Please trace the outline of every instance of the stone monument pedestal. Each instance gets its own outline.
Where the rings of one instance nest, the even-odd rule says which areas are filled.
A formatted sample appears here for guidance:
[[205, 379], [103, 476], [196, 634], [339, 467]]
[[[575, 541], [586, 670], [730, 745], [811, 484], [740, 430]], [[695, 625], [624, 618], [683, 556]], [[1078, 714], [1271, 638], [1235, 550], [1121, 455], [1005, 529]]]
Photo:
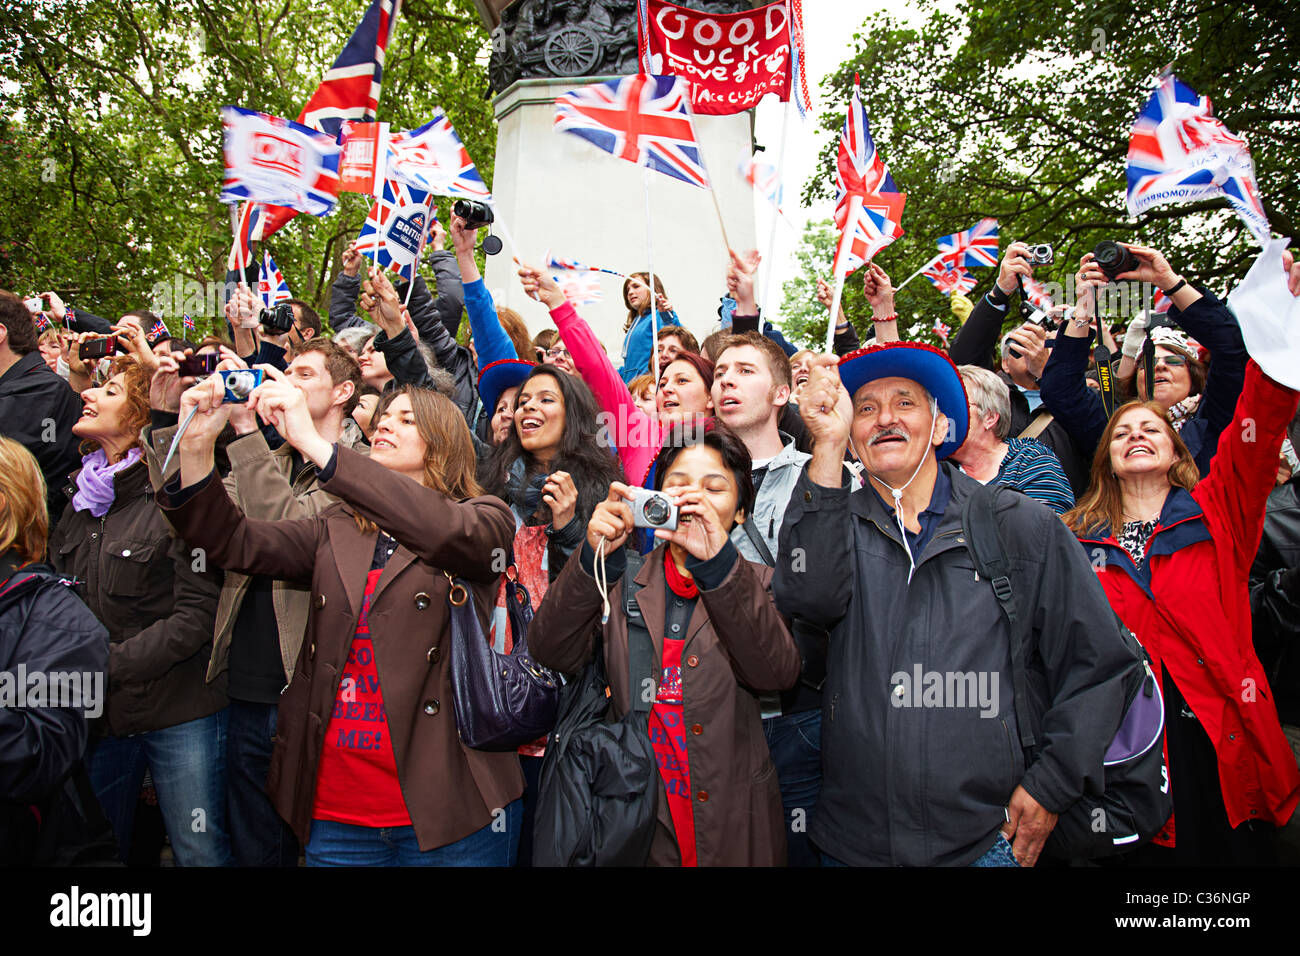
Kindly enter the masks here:
[[[540, 266], [546, 253], [625, 273], [648, 270], [644, 169], [602, 151], [579, 136], [554, 131], [555, 98], [569, 90], [614, 77], [594, 76], [517, 80], [493, 100], [499, 130], [492, 188], [497, 209], [525, 261]], [[725, 272], [729, 260], [710, 192], [653, 171], [649, 173], [654, 269], [682, 323], [700, 339], [718, 326], [719, 297], [726, 293]], [[753, 190], [738, 170], [739, 159], [750, 154], [752, 139], [751, 115], [743, 113], [725, 116], [693, 116], [695, 132], [725, 220], [728, 238], [738, 253], [756, 247]], [[488, 258], [485, 280], [498, 306], [509, 306], [522, 314], [532, 334], [552, 326], [546, 307], [524, 296], [508, 246], [499, 255]], [[622, 278], [597, 272], [604, 298], [599, 303], [578, 307], [618, 367], [627, 309], [622, 300]]]

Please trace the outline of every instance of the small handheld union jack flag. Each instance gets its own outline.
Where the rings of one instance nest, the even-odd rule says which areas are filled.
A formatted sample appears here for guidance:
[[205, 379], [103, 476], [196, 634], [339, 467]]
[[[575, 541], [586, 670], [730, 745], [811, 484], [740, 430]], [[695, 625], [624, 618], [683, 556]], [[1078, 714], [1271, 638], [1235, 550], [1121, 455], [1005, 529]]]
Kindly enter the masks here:
[[860, 97], [857, 76], [838, 146], [835, 172], [836, 190], [835, 224], [841, 230], [841, 241], [836, 253], [835, 268], [837, 275], [851, 272], [869, 261], [878, 252], [903, 235], [901, 213], [906, 196], [898, 191], [890, 173], [877, 152], [870, 133], [868, 118]]
[[931, 281], [937, 290], [946, 295], [950, 295], [954, 292], [965, 294], [973, 289], [977, 283], [975, 278], [963, 269], [953, 265], [943, 256], [938, 256], [925, 266], [921, 274]]
[[161, 317], [146, 332], [146, 339], [151, 347], [170, 338], [170, 333]]
[[43, 312], [37, 312], [33, 317], [38, 334], [42, 334], [53, 327], [49, 320]]
[[625, 274], [613, 270], [586, 265], [576, 260], [557, 256], [548, 251], [545, 256], [546, 268], [579, 272], [601, 272], [626, 278]]
[[996, 266], [998, 262], [998, 220], [991, 218], [985, 218], [968, 230], [941, 237], [938, 241], [938, 249], [953, 266], [960, 267], [971, 267]]
[[689, 104], [690, 95], [686, 82], [679, 77], [638, 74], [569, 91], [556, 99], [555, 129], [579, 136], [618, 158], [655, 170], [700, 188], [709, 188], [709, 182], [692, 125]]
[[196, 324], [193, 318], [187, 314], [183, 314], [183, 325], [184, 331], [192, 333], [196, 331]]

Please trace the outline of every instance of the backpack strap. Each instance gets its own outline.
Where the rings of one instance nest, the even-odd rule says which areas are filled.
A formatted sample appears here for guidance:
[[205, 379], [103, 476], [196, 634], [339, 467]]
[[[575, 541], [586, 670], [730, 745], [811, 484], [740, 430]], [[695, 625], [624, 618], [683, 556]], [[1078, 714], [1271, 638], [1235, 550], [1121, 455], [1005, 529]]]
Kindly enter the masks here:
[[1050, 425], [1054, 419], [1054, 415], [1045, 409], [1041, 409], [1035, 417], [1025, 429], [1020, 433], [1018, 437], [1024, 439], [1037, 439]]
[[653, 694], [649, 700], [645, 699], [646, 680], [652, 681], [651, 686], [657, 686], [653, 670], [654, 646], [638, 604], [635, 599], [642, 586], [634, 580], [644, 564], [644, 556], [630, 547], [626, 552], [627, 563], [623, 578], [623, 600], [628, 639], [629, 677], [629, 692], [632, 711], [648, 715], [653, 703]]
[[1006, 554], [995, 516], [995, 503], [1002, 486], [995, 483], [981, 486], [967, 500], [962, 513], [962, 523], [968, 547], [978, 572], [988, 580], [1008, 624], [1012, 665], [1015, 713], [1022, 746], [1028, 750], [1036, 743], [1029, 712], [1025, 656], [1025, 633], [1027, 620], [1022, 621], [1014, 597]]
[[758, 552], [761, 558], [768, 567], [775, 568], [775, 561], [761, 534], [757, 529], [753, 520], [748, 517], [741, 525], [747, 536]]

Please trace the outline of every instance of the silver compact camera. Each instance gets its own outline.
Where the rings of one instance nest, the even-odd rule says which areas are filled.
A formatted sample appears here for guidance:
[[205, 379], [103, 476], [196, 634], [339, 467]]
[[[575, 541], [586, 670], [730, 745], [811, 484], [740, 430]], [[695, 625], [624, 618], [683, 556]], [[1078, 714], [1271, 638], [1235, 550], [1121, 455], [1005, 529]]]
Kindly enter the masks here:
[[1029, 261], [1032, 266], [1048, 265], [1052, 264], [1054, 260], [1053, 250], [1050, 244], [1038, 244], [1029, 246], [1028, 257]]
[[635, 527], [668, 530], [677, 530], [679, 517], [678, 507], [665, 492], [631, 487], [628, 491], [628, 499], [632, 510]]

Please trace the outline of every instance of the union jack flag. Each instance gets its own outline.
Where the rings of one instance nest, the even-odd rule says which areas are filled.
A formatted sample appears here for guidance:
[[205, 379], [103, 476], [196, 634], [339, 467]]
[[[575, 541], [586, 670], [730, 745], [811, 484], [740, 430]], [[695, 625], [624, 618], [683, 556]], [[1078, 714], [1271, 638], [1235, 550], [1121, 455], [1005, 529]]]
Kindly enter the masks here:
[[[327, 73], [300, 113], [298, 122], [338, 139], [343, 121], [348, 119], [371, 121], [375, 119], [381, 84], [385, 54], [400, 8], [401, 0], [372, 0], [360, 23]], [[279, 206], [269, 205], [264, 207], [266, 217], [255, 239], [268, 238], [297, 214], [295, 210]]]
[[942, 255], [931, 260], [920, 273], [931, 282], [937, 290], [946, 295], [950, 295], [954, 292], [965, 294], [975, 287], [977, 280], [960, 266], [955, 266]]
[[156, 345], [161, 342], [170, 338], [170, 334], [163, 320], [160, 318], [146, 331], [146, 340], [151, 347]]
[[[329, 136], [281, 118], [243, 108], [227, 106], [222, 108], [225, 173], [220, 200], [227, 203], [245, 200], [273, 202], [319, 216], [328, 215], [337, 203], [340, 148]], [[262, 236], [268, 235], [263, 222]]]
[[259, 276], [258, 289], [264, 306], [269, 309], [279, 302], [292, 298], [292, 294], [280, 270], [271, 257], [269, 253], [264, 251], [263, 260]]
[[1143, 110], [1134, 121], [1126, 163], [1128, 211], [1134, 216], [1157, 205], [1224, 196], [1260, 244], [1266, 243], [1272, 234], [1259, 194], [1252, 161], [1246, 143], [1213, 116], [1210, 101], [1170, 75], [1162, 79]]
[[933, 328], [933, 332], [942, 342], [945, 348], [948, 346], [951, 329], [942, 319], [937, 319]]
[[984, 218], [968, 230], [941, 237], [937, 243], [939, 251], [954, 265], [960, 267], [969, 267], [996, 266], [998, 262], [998, 220], [991, 218]]
[[408, 281], [413, 281], [414, 270], [432, 210], [429, 204], [430, 193], [395, 180], [385, 180], [382, 198], [373, 204], [359, 235], [358, 249], [382, 268], [395, 270]]
[[879, 251], [903, 235], [901, 213], [906, 197], [898, 191], [870, 136], [868, 119], [860, 97], [860, 90], [855, 74], [855, 84], [839, 142], [835, 174], [837, 194], [834, 222], [841, 231], [841, 241], [835, 257], [835, 275], [847, 274], [869, 261]]
[[591, 274], [570, 276], [557, 276], [553, 277], [571, 304], [577, 306], [596, 303], [601, 301], [603, 296], [597, 276]]
[[1045, 310], [1052, 308], [1054, 304], [1051, 296], [1040, 282], [1030, 277], [1022, 277], [1021, 281], [1024, 297], [1037, 308]]
[[576, 134], [621, 159], [653, 169], [700, 188], [710, 187], [693, 129], [688, 103], [690, 94], [686, 82], [678, 77], [638, 74], [569, 91], [556, 99], [555, 130]]
[[589, 266], [576, 260], [555, 256], [549, 250], [545, 257], [546, 268], [580, 272], [600, 272], [626, 278], [625, 274], [612, 270], [599, 267]]
[[251, 242], [262, 240], [263, 217], [265, 209], [270, 208], [254, 202], [246, 202], [241, 204], [237, 235], [228, 260], [228, 270], [238, 269], [240, 262], [247, 266], [251, 261]]
[[38, 334], [42, 334], [49, 329], [53, 328], [52, 324], [46, 315], [42, 312], [37, 312], [33, 317]]
[[903, 193], [883, 193], [866, 197], [864, 201], [854, 195], [849, 204], [849, 211], [858, 210], [852, 216], [853, 224], [842, 234], [833, 265], [835, 275], [849, 274], [867, 263], [881, 250], [903, 234], [899, 222], [905, 198]]
[[196, 324], [193, 318], [186, 313], [183, 316], [183, 327], [184, 331], [192, 333], [196, 331]]
[[1152, 311], [1156, 313], [1167, 313], [1171, 305], [1169, 298], [1159, 289], [1155, 289], [1153, 294], [1152, 307]]
[[760, 161], [753, 156], [740, 160], [739, 170], [745, 180], [756, 188], [760, 195], [784, 214], [781, 209], [783, 198], [783, 186], [778, 178], [776, 167]]
[[415, 130], [392, 135], [389, 141], [388, 156], [388, 175], [418, 189], [426, 190], [437, 195], [456, 196], [490, 200], [490, 193], [450, 122], [441, 109], [436, 109], [434, 119]]

